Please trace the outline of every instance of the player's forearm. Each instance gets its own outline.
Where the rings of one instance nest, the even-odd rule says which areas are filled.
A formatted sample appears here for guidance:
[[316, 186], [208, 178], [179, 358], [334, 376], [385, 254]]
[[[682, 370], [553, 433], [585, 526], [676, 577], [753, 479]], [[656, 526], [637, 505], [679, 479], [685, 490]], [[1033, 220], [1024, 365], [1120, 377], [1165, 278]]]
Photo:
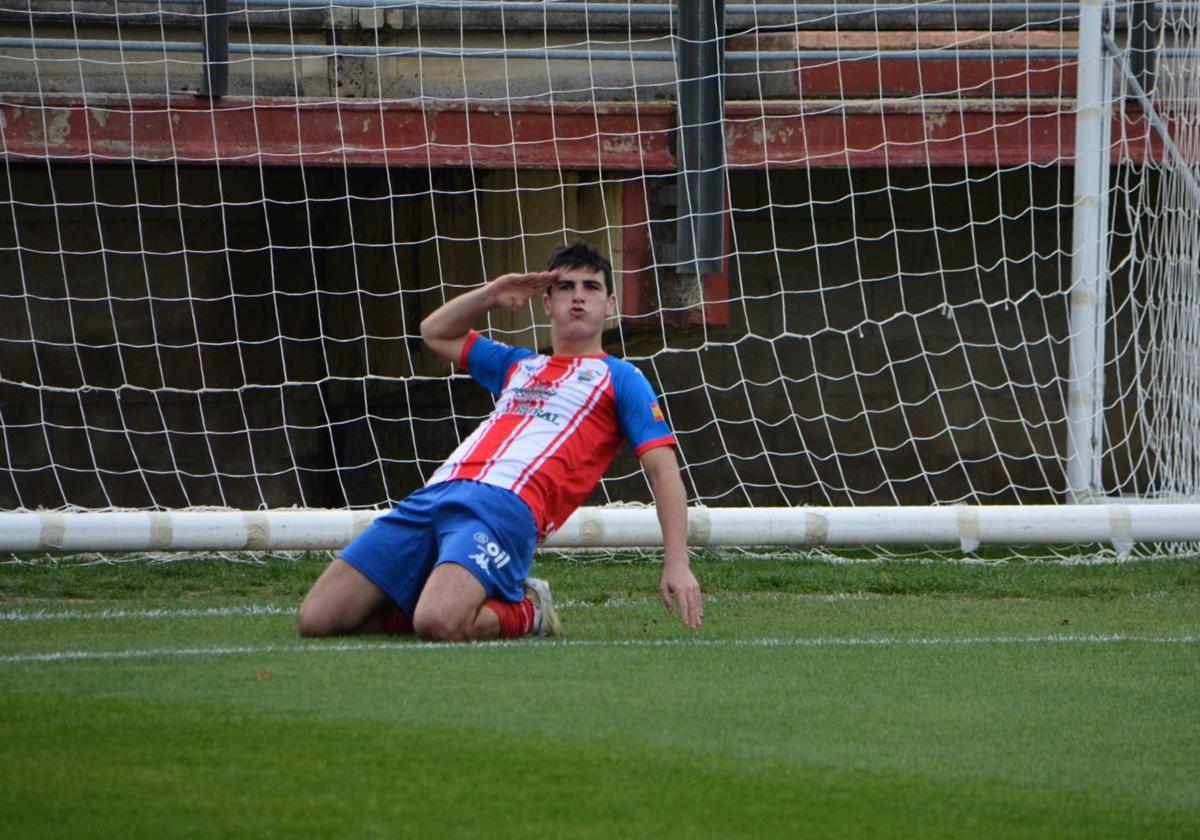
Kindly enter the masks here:
[[421, 335], [426, 341], [435, 340], [452, 340], [464, 337], [472, 330], [480, 317], [495, 305], [495, 296], [490, 283], [448, 301], [425, 318], [421, 324]]
[[664, 566], [680, 565], [688, 568], [687, 533], [688, 517], [685, 490], [678, 471], [664, 471], [651, 476], [651, 486], [664, 543]]
[[651, 487], [664, 540], [664, 567], [659, 590], [664, 606], [671, 612], [674, 600], [678, 602], [681, 620], [686, 626], [696, 629], [701, 625], [703, 618], [702, 598], [699, 584], [690, 569], [687, 548], [687, 517], [686, 494], [680, 474], [674, 449], [668, 446], [660, 446], [649, 450], [640, 457]]
[[[685, 491], [677, 468], [667, 469], [667, 464], [660, 462], [650, 475], [659, 519], [664, 539], [664, 563], [659, 593], [667, 610], [672, 612], [674, 602], [678, 603], [680, 618], [684, 625], [693, 629], [699, 628], [703, 621], [702, 597], [699, 584], [690, 568], [687, 546], [687, 512]], [[671, 452], [670, 466], [675, 467], [675, 456]]]

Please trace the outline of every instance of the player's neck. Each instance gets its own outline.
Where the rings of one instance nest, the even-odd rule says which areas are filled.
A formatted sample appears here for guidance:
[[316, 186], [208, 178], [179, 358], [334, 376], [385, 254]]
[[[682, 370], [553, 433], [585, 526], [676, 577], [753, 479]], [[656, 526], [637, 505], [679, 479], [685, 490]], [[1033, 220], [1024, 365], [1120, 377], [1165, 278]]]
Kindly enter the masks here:
[[551, 340], [552, 353], [556, 356], [572, 357], [602, 355], [604, 352], [600, 333], [593, 336], [571, 336], [557, 335], [552, 329]]

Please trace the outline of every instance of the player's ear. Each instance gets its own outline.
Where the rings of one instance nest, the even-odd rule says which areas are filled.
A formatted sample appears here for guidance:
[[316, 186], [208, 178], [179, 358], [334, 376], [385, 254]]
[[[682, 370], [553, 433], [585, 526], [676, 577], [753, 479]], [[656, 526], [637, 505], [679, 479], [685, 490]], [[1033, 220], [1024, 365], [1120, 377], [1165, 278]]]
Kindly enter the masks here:
[[607, 300], [606, 311], [606, 316], [611, 317], [615, 316], [617, 312], [617, 299], [615, 293], [614, 294], [610, 294]]
[[546, 316], [549, 316], [551, 312], [551, 292], [553, 285], [547, 287], [543, 294], [542, 300], [543, 306], [543, 311]]

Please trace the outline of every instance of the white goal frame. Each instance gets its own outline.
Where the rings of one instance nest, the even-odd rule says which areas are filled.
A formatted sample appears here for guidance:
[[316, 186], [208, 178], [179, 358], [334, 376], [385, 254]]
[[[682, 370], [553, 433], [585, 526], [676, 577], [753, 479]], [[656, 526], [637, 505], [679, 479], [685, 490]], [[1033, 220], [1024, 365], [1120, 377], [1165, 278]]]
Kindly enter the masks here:
[[[691, 548], [752, 546], [807, 547], [871, 545], [953, 546], [968, 554], [985, 545], [1103, 544], [1125, 557], [1139, 543], [1200, 542], [1200, 504], [1096, 504], [1079, 505], [799, 508], [689, 508], [688, 541]], [[45, 512], [0, 514], [0, 551], [19, 553], [215, 551], [249, 552], [339, 550], [384, 511], [266, 511], [93, 512], [79, 513]], [[578, 510], [542, 544], [549, 549], [655, 548], [663, 543], [654, 507], [585, 507]]]

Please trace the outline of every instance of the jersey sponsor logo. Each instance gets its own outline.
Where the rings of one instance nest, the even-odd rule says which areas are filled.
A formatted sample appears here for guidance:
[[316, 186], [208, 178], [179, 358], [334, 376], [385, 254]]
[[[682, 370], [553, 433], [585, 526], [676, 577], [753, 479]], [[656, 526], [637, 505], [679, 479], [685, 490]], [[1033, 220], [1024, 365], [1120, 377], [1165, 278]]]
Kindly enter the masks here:
[[523, 416], [531, 416], [548, 422], [555, 426], [561, 425], [561, 419], [558, 413], [544, 409], [536, 405], [528, 403], [517, 403], [511, 409], [511, 413]]
[[508, 390], [516, 400], [531, 400], [551, 398], [557, 393], [557, 388], [551, 383], [540, 382], [535, 380], [520, 386], [513, 386]]
[[577, 381], [584, 382], [590, 382], [595, 380], [600, 375], [597, 371], [589, 369], [584, 369], [577, 375]]
[[545, 421], [557, 426], [561, 425], [561, 416], [559, 412], [546, 409], [545, 404], [556, 396], [558, 391], [557, 384], [533, 381], [523, 386], [512, 387], [507, 393], [512, 396], [506, 411], [514, 415], [531, 417]]

